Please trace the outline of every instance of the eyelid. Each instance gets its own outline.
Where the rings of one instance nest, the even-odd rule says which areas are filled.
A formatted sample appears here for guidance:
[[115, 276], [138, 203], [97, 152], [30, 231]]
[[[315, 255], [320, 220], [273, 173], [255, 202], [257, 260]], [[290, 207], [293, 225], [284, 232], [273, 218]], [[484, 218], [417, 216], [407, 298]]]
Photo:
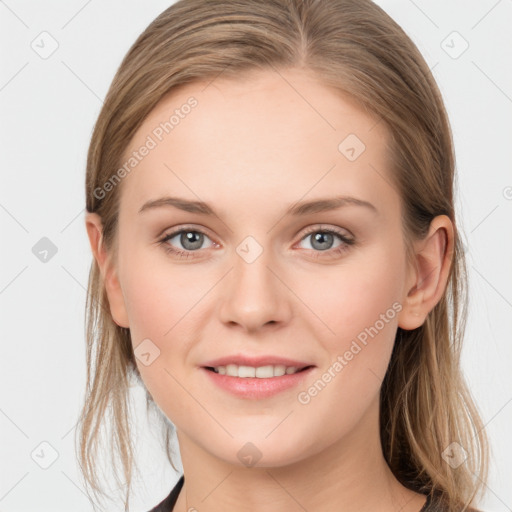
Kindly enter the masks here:
[[171, 238], [184, 231], [193, 232], [197, 232], [202, 234], [214, 241], [216, 237], [210, 233], [210, 231], [205, 228], [196, 226], [194, 225], [187, 224], [183, 225], [179, 225], [171, 228], [167, 228], [161, 232], [161, 234], [156, 238], [160, 239], [164, 238], [171, 237]]
[[323, 224], [317, 224], [306, 228], [305, 227], [306, 231], [302, 235], [301, 240], [306, 236], [312, 233], [319, 232], [332, 232], [337, 234], [345, 238], [351, 238], [351, 239], [355, 238], [353, 234], [348, 230], [346, 228], [342, 228], [335, 226]]

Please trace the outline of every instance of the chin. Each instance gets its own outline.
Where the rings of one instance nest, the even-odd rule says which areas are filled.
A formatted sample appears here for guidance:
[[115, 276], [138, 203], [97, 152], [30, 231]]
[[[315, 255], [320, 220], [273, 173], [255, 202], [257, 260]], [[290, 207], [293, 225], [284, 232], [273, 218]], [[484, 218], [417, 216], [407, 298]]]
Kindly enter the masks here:
[[[249, 432], [243, 435], [236, 435], [233, 439], [227, 440], [223, 443], [215, 442], [215, 451], [211, 451], [212, 455], [225, 461], [226, 463], [240, 467], [255, 468], [273, 468], [284, 467], [298, 462], [306, 457], [305, 446], [305, 439], [309, 438], [308, 442], [311, 442], [310, 435], [305, 437], [304, 441], [291, 435], [285, 430], [280, 437], [277, 432], [271, 433], [269, 437], [265, 438], [268, 434], [265, 428], [266, 434], [251, 435]], [[206, 446], [207, 449], [211, 450], [212, 444]], [[309, 452], [312, 446], [307, 446]]]

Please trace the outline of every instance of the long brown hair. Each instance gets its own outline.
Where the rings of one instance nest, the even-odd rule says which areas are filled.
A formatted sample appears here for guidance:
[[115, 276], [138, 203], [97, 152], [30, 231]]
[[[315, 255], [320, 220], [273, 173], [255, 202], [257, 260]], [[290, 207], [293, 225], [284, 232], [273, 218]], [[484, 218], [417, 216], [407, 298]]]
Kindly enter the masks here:
[[[467, 281], [465, 257], [454, 213], [454, 177], [455, 159], [451, 131], [441, 94], [426, 62], [410, 38], [381, 8], [368, 0], [179, 0], [155, 19], [130, 48], [114, 78], [96, 124], [89, 147], [86, 177], [86, 209], [102, 217], [104, 246], [114, 252], [121, 184], [105, 194], [99, 193], [121, 164], [122, 156], [141, 123], [163, 97], [177, 86], [222, 76], [236, 78], [251, 70], [297, 68], [313, 73], [322, 83], [339, 89], [384, 123], [391, 135], [391, 176], [402, 200], [403, 228], [409, 254], [411, 240], [424, 237], [434, 216], [446, 214], [455, 225], [455, 244], [448, 285], [442, 298], [419, 328], [408, 331], [399, 328], [380, 398], [380, 428], [384, 456], [397, 479], [407, 487], [421, 493], [440, 495], [451, 512], [469, 506], [483, 489], [488, 469], [488, 444], [480, 416], [465, 383], [459, 362], [467, 309]], [[105, 494], [99, 482], [96, 455], [101, 446], [99, 430], [109, 422], [112, 428], [110, 440], [114, 473], [118, 479], [116, 461], [120, 459], [127, 488], [125, 505], [127, 511], [134, 461], [130, 425], [129, 389], [132, 376], [143, 386], [134, 358], [129, 329], [119, 327], [112, 319], [97, 263], [93, 261], [90, 272], [87, 311], [87, 389], [79, 426], [79, 459], [86, 482], [96, 495]], [[464, 463], [456, 467], [446, 462], [446, 451], [455, 447], [468, 453]], [[172, 423], [161, 417], [167, 456], [174, 468], [170, 446], [173, 432]], [[154, 404], [146, 390], [148, 408]]]

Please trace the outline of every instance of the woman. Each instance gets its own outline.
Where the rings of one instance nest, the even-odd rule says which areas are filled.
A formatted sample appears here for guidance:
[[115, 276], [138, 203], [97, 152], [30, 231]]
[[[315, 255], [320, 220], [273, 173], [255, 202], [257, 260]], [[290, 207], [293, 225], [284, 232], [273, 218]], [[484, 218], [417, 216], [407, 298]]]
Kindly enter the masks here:
[[421, 54], [402, 30], [383, 10], [368, 0], [244, 0], [230, 1], [180, 0], [161, 14], [134, 43], [116, 74], [95, 127], [89, 150], [86, 183], [86, 225], [94, 260], [90, 273], [88, 309], [88, 394], [81, 417], [80, 456], [86, 480], [96, 494], [101, 492], [95, 463], [101, 423], [107, 410], [112, 412], [112, 444], [119, 453], [129, 490], [133, 464], [127, 399], [132, 376], [146, 389], [148, 404], [159, 410], [168, 445], [175, 425], [184, 471], [179, 483], [153, 511], [282, 510], [415, 512], [468, 510], [487, 478], [487, 444], [481, 420], [461, 374], [459, 359], [465, 316], [465, 262], [453, 206], [454, 155], [449, 124], [439, 91]]

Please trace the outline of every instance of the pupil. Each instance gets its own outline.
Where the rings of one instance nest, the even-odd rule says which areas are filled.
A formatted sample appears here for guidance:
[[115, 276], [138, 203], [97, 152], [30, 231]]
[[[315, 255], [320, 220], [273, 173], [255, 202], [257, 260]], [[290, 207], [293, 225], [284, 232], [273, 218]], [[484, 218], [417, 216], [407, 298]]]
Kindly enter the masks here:
[[[320, 250], [324, 250], [329, 249], [332, 244], [333, 240], [333, 235], [330, 233], [316, 233], [313, 238], [313, 241], [312, 246]], [[318, 245], [314, 245], [318, 243], [320, 244]]]
[[182, 233], [180, 242], [187, 250], [191, 250], [196, 249], [201, 247], [203, 239], [202, 240], [203, 234], [196, 232], [186, 232]]

